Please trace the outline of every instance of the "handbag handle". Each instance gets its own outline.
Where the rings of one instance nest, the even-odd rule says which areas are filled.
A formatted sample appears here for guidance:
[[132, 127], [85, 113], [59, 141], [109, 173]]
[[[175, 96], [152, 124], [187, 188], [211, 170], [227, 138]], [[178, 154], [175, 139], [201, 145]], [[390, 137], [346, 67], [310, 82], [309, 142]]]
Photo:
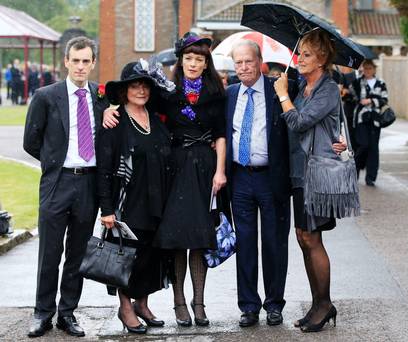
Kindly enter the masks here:
[[[119, 237], [119, 248], [118, 253], [119, 255], [123, 255], [124, 254], [123, 249], [123, 240], [122, 234], [120, 229], [115, 227], [110, 228], [112, 229], [116, 229], [118, 231]], [[108, 229], [103, 225], [104, 228], [101, 234], [101, 239], [102, 241], [97, 244], [98, 249], [99, 248], [103, 248], [104, 247], [104, 243], [107, 236]]]
[[[343, 105], [341, 98], [340, 99], [340, 114], [344, 124], [344, 129], [346, 137], [347, 146], [349, 153], [349, 157], [354, 157], [354, 152], [352, 148], [351, 143], [348, 127], [347, 120], [344, 110]], [[313, 128], [313, 134], [312, 141], [309, 152], [309, 156], [313, 154], [315, 135], [316, 124]]]

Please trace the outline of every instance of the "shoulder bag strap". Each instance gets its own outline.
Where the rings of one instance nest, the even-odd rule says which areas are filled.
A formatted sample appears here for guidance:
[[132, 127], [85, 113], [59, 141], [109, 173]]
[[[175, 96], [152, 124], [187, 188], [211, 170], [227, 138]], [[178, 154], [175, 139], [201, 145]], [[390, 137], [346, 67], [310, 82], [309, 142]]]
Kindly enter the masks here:
[[347, 120], [344, 110], [343, 105], [341, 98], [340, 99], [340, 112], [344, 125], [344, 129], [346, 137], [347, 146], [349, 151], [349, 156], [353, 157], [354, 156], [354, 152], [352, 148], [351, 143], [348, 127]]

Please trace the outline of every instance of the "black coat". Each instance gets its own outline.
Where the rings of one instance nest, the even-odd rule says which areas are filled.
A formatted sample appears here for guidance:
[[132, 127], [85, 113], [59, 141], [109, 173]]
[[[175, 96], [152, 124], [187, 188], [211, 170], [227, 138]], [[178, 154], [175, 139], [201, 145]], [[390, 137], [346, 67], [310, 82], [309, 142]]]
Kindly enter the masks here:
[[[42, 174], [40, 184], [40, 198], [44, 199], [51, 193], [57, 182], [67, 155], [69, 139], [69, 101], [66, 80], [41, 88], [37, 90], [29, 106], [25, 126], [23, 147], [26, 152], [41, 162]], [[89, 86], [92, 98], [96, 134], [102, 127], [102, 113], [109, 105], [106, 99], [100, 99], [96, 96], [98, 87], [97, 83], [89, 82]]]

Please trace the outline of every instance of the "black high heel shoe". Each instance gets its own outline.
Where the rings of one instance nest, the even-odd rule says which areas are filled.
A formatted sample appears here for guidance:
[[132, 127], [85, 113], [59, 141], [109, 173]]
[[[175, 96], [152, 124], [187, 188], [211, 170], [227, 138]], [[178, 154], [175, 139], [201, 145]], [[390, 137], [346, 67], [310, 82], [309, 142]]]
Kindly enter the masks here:
[[[186, 327], [190, 327], [192, 325], [192, 321], [191, 318], [185, 319], [187, 320], [182, 320], [178, 318], [176, 313], [176, 321], [179, 326]], [[182, 307], [184, 306], [187, 310], [187, 305], [185, 304], [176, 304], [173, 309], [176, 311], [178, 307]]]
[[194, 320], [196, 325], [199, 326], [207, 326], [209, 325], [209, 321], [207, 317], [201, 318], [197, 318], [195, 312], [195, 306], [203, 306], [204, 309], [205, 305], [201, 303], [194, 303], [193, 299], [190, 303], [192, 309], [194, 314]]
[[136, 315], [144, 320], [147, 326], [152, 327], [163, 327], [165, 323], [163, 320], [159, 320], [155, 317], [151, 318], [150, 319], [145, 316], [139, 312], [139, 311], [136, 304], [134, 302], [133, 304], [133, 309]]
[[329, 322], [331, 318], [333, 320], [334, 328], [336, 325], [336, 321], [337, 311], [334, 305], [332, 305], [332, 306], [323, 319], [323, 320], [318, 323], [314, 324], [312, 324], [308, 322], [304, 325], [300, 327], [301, 331], [306, 333], [309, 332], [317, 332], [321, 331], [325, 324]]
[[299, 328], [304, 325], [309, 321], [313, 311], [312, 312], [312, 309], [307, 312], [307, 313], [303, 318], [299, 319], [298, 320], [294, 322], [294, 327]]
[[126, 325], [122, 318], [120, 308], [118, 310], [118, 315], [117, 313], [118, 319], [122, 322], [124, 331], [125, 329], [126, 328], [128, 332], [138, 334], [145, 334], [147, 331], [147, 327], [142, 324], [139, 325], [134, 327], [129, 327], [131, 326]]

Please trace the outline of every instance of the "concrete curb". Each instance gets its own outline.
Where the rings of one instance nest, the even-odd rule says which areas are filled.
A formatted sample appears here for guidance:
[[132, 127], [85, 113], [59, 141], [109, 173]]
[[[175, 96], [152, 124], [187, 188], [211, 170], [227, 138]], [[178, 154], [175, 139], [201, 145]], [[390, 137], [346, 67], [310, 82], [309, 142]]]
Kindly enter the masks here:
[[2, 255], [18, 245], [38, 235], [38, 230], [36, 229], [30, 231], [19, 229], [13, 231], [13, 233], [9, 235], [4, 237], [0, 237], [0, 255]]

